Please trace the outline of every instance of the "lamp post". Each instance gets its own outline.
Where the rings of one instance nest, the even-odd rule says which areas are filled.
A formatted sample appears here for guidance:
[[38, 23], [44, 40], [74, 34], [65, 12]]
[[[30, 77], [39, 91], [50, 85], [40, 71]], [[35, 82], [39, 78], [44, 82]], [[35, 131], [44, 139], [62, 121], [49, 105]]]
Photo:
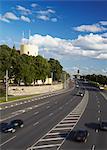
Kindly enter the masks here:
[[8, 100], [8, 70], [6, 70], [6, 103]]

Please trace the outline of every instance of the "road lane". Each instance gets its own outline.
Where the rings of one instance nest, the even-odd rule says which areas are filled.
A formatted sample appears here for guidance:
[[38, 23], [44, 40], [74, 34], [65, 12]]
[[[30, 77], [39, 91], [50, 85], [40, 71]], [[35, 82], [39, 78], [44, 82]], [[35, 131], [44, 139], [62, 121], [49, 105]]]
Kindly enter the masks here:
[[[96, 129], [100, 120], [105, 121], [107, 122], [107, 102], [102, 95], [101, 95], [99, 90], [94, 90], [90, 88], [88, 88], [89, 90], [89, 102], [87, 108], [84, 113], [83, 115], [76, 126], [75, 126], [74, 130], [79, 129], [87, 129], [89, 131], [89, 135], [90, 134], [86, 143], [80, 143], [72, 141], [70, 135], [69, 137], [63, 145], [62, 144], [61, 150], [81, 150], [79, 149], [88, 150], [94, 149], [97, 150], [106, 150], [107, 148], [107, 132], [102, 131], [98, 132]], [[71, 134], [72, 136], [72, 131]], [[98, 119], [99, 118], [101, 119]]]
[[[35, 113], [35, 109], [32, 110], [27, 112], [20, 115], [21, 117], [21, 119], [23, 119], [25, 123], [25, 127], [22, 129], [21, 129], [15, 133], [11, 135], [11, 134], [6, 135], [2, 135], [2, 142], [6, 141], [8, 136], [9, 139], [10, 137], [14, 135], [17, 137], [8, 143], [2, 146], [2, 149], [6, 149], [8, 147], [12, 148], [13, 145], [13, 149], [20, 148], [20, 149], [23, 148], [23, 149], [25, 148], [34, 142], [34, 141], [36, 137], [36, 141], [37, 140], [43, 135], [50, 129], [59, 121], [65, 116], [81, 101], [81, 97], [75, 96], [75, 98], [71, 101], [75, 94], [70, 92], [64, 95], [66, 96], [62, 95], [59, 100], [59, 96], [53, 97], [51, 97], [53, 100], [50, 101], [50, 107], [51, 108], [47, 109], [46, 108], [49, 104], [49, 103], [44, 106], [43, 104], [41, 107], [36, 108], [36, 111], [40, 112], [36, 115], [33, 113]], [[63, 105], [63, 110], [57, 109], [61, 107], [62, 107]], [[49, 115], [50, 113], [54, 113], [53, 114], [50, 118]], [[55, 104], [56, 100], [56, 99], [57, 97], [57, 104]], [[65, 105], [66, 102], [68, 102], [68, 105]], [[35, 123], [37, 123], [35, 126], [32, 125]], [[38, 123], [36, 122], [40, 122]], [[20, 140], [21, 139], [23, 140]]]

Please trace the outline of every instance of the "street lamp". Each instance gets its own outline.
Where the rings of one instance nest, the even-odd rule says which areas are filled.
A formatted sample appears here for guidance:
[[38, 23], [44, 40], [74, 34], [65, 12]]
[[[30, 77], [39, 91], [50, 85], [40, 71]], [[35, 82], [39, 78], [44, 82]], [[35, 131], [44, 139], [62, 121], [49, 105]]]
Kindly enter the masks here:
[[8, 100], [8, 70], [6, 68], [6, 78], [5, 76], [6, 80], [6, 103]]
[[[9, 78], [8, 73], [8, 69], [6, 69], [6, 74], [5, 78], [6, 82], [6, 103], [8, 100], [8, 86], [9, 86], [8, 82]], [[11, 65], [10, 69], [13, 68]]]

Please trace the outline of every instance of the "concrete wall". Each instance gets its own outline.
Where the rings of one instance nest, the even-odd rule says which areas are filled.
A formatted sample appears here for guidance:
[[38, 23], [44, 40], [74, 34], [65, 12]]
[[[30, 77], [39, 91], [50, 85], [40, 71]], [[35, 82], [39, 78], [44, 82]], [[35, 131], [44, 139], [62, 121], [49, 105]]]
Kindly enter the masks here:
[[63, 89], [63, 84], [59, 84], [55, 85], [51, 85], [37, 86], [9, 86], [8, 90], [8, 94], [11, 95], [27, 95], [38, 94], [42, 93], [51, 92], [58, 90]]

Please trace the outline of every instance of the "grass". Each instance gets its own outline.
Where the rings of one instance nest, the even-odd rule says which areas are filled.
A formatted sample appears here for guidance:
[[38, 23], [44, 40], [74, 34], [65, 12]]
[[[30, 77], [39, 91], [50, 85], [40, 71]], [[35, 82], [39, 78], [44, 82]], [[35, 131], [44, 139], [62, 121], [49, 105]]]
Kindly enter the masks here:
[[[35, 94], [33, 95], [20, 96], [15, 96], [11, 97], [13, 96], [8, 96], [8, 101], [13, 101], [27, 98], [31, 98], [29, 97], [40, 95], [38, 94]], [[6, 102], [5, 97], [4, 97], [0, 99], [0, 103]]]

